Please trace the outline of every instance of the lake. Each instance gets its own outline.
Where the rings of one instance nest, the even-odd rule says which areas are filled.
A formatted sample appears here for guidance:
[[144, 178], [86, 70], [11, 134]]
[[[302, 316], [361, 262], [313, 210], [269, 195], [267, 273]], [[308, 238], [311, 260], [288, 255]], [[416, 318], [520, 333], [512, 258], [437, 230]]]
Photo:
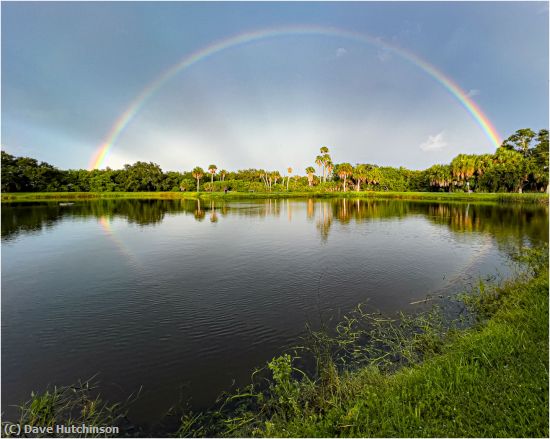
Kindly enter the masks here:
[[246, 385], [253, 370], [298, 341], [307, 322], [316, 327], [322, 319], [336, 321], [360, 303], [388, 314], [419, 309], [414, 303], [428, 296], [444, 297], [486, 277], [506, 277], [510, 271], [508, 251], [514, 246], [548, 241], [548, 209], [542, 206], [337, 199], [220, 201], [119, 199], [115, 200], [78, 201], [69, 206], [51, 202], [2, 204], [2, 398], [4, 414], [14, 416], [8, 406], [29, 399], [30, 392], [51, 385], [66, 385], [98, 374], [103, 397], [120, 401], [143, 386], [141, 397], [131, 411], [135, 421], [157, 422], [172, 405], [187, 400], [192, 408], [203, 408], [211, 404], [217, 395], [232, 384]]

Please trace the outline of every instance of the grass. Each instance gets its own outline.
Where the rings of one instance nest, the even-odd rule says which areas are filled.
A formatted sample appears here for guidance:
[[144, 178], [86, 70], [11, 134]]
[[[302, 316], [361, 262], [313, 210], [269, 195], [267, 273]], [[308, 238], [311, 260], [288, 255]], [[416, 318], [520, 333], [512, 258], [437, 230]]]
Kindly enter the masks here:
[[415, 200], [454, 201], [519, 203], [537, 203], [548, 204], [548, 193], [472, 193], [414, 192], [376, 192], [372, 191], [326, 192], [317, 191], [289, 192], [230, 192], [226, 194], [222, 192], [100, 192], [44, 192], [22, 193], [1, 193], [1, 202], [52, 201], [125, 198], [146, 199], [195, 199], [199, 198], [207, 200], [257, 199], [274, 198], [369, 198]]
[[[449, 319], [444, 310], [436, 308], [417, 314], [391, 319], [369, 311], [363, 305], [347, 316], [332, 330], [310, 331], [303, 344], [269, 362], [263, 369], [254, 372], [252, 382], [247, 388], [222, 396], [215, 407], [204, 413], [184, 413], [176, 431], [165, 432], [169, 436], [309, 437], [549, 437], [548, 386], [548, 247], [525, 251], [519, 256], [523, 269], [512, 279], [500, 285], [479, 284], [476, 290], [457, 298], [464, 308], [460, 318]], [[31, 400], [22, 406], [20, 423], [43, 425], [89, 422], [95, 425], [114, 425], [124, 418], [115, 406], [109, 406], [82, 393], [82, 385], [75, 390], [71, 387], [33, 395]], [[125, 435], [144, 434], [137, 431], [125, 431]]]
[[[140, 394], [130, 396], [124, 403], [107, 404], [96, 393], [97, 384], [93, 378], [74, 385], [50, 388], [41, 393], [32, 393], [31, 398], [19, 407], [19, 418], [16, 423], [2, 421], [2, 432], [8, 436], [36, 437], [40, 436], [73, 437], [75, 433], [48, 434], [46, 428], [53, 428], [54, 433], [57, 426], [78, 427], [84, 425], [91, 428], [91, 432], [77, 436], [94, 437], [111, 437], [111, 431], [105, 431], [105, 427], [118, 427], [119, 433], [124, 435], [138, 433], [128, 421], [126, 415], [126, 407]], [[24, 427], [29, 428], [32, 433], [24, 434]], [[18, 425], [21, 429], [12, 428]]]

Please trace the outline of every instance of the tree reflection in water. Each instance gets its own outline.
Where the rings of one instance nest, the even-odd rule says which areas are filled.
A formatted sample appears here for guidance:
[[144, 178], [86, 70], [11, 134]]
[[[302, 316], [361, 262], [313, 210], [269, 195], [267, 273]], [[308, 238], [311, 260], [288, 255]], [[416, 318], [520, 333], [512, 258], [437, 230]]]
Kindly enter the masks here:
[[177, 214], [192, 215], [198, 221], [203, 221], [208, 213], [210, 222], [215, 223], [229, 216], [258, 217], [280, 217], [282, 203], [289, 221], [296, 215], [304, 215], [308, 221], [314, 221], [323, 242], [328, 239], [334, 219], [344, 225], [353, 221], [357, 222], [401, 218], [411, 215], [423, 216], [433, 223], [444, 226], [457, 233], [480, 233], [492, 235], [501, 245], [522, 245], [525, 237], [532, 242], [548, 242], [548, 207], [536, 205], [510, 205], [463, 203], [447, 203], [362, 199], [324, 199], [318, 200], [310, 198], [306, 200], [274, 199], [235, 201], [229, 202], [213, 200], [206, 203], [200, 200], [154, 200], [118, 199], [76, 202], [68, 207], [55, 202], [17, 203], [4, 203], [2, 210], [2, 240], [10, 240], [20, 234], [35, 233], [48, 229], [64, 218], [71, 217], [119, 218], [144, 227], [162, 222], [166, 214]]

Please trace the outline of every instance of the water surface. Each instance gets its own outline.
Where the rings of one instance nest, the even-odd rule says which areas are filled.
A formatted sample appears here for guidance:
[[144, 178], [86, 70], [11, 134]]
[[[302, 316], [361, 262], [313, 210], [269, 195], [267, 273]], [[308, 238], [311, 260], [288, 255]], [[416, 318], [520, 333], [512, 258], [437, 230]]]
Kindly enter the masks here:
[[320, 319], [337, 319], [361, 301], [387, 314], [416, 308], [411, 303], [430, 295], [445, 295], [485, 276], [505, 276], [508, 272], [507, 250], [512, 245], [548, 242], [548, 213], [545, 207], [364, 200], [265, 200], [206, 203], [186, 200], [96, 200], [63, 206], [58, 203], [15, 203], [2, 205], [2, 400], [5, 413], [11, 414], [6, 405], [19, 403], [49, 384], [65, 385], [99, 373], [102, 394], [110, 400], [122, 399], [143, 385], [142, 395], [132, 412], [139, 421], [157, 421], [171, 405], [191, 397], [191, 407], [202, 408], [233, 383], [246, 384], [253, 368], [272, 358], [287, 345], [296, 343], [307, 322], [318, 326]]

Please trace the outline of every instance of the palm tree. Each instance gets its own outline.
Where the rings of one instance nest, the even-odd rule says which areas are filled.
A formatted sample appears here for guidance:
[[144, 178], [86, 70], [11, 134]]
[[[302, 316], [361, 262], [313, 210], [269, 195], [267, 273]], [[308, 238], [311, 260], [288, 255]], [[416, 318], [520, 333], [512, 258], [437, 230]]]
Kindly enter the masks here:
[[[323, 157], [322, 155], [318, 155], [315, 160], [315, 162], [319, 168], [319, 172], [321, 175], [321, 167], [323, 163]], [[323, 173], [324, 175], [324, 172]]]
[[[334, 165], [332, 161], [330, 160], [329, 160], [325, 163], [327, 174], [327, 179], [332, 172], [334, 168]], [[325, 180], [326, 182], [326, 179]]]
[[361, 164], [360, 164], [355, 167], [355, 168], [353, 172], [353, 176], [356, 181], [356, 190], [360, 192], [360, 186], [362, 182], [366, 181], [366, 180], [368, 176], [368, 171], [366, 166]]
[[267, 172], [264, 170], [262, 169], [258, 171], [258, 176], [259, 176], [261, 180], [264, 184], [267, 190], [269, 186], [268, 187]]
[[224, 181], [225, 177], [228, 173], [228, 171], [224, 169], [223, 169], [219, 171], [219, 175], [221, 176], [221, 181]]
[[462, 181], [464, 177], [464, 173], [465, 154], [459, 154], [451, 161], [450, 166], [452, 176], [454, 185], [462, 185]]
[[306, 173], [307, 173], [308, 183], [311, 188], [312, 185], [312, 181], [313, 183], [315, 169], [311, 166], [305, 169]]
[[204, 170], [200, 167], [196, 166], [192, 171], [192, 175], [197, 181], [197, 192], [199, 192], [199, 183], [204, 174]]
[[469, 187], [469, 179], [474, 176], [478, 167], [478, 156], [475, 155], [459, 154], [451, 161], [450, 166], [450, 171], [452, 176], [453, 184], [456, 185], [463, 186], [465, 182]]
[[[329, 150], [328, 147], [324, 146], [320, 148], [321, 155], [318, 155], [315, 160], [315, 165], [316, 163], [319, 168], [319, 172], [321, 176], [322, 174], [322, 180], [326, 182], [326, 175], [325, 177], [327, 167], [327, 163], [332, 160], [331, 159], [330, 155], [328, 154]], [[321, 166], [323, 170], [321, 175]]]
[[343, 163], [339, 165], [338, 164], [337, 172], [338, 176], [343, 179], [343, 186], [344, 192], [346, 191], [346, 187], [347, 177], [351, 175], [353, 172], [353, 168], [351, 164], [347, 163]]
[[289, 189], [289, 184], [290, 178], [290, 174], [292, 174], [293, 170], [291, 167], [288, 167], [287, 169], [288, 175], [289, 173], [287, 180], [287, 192]]
[[211, 191], [213, 192], [214, 187], [213, 186], [213, 182], [214, 174], [215, 174], [217, 170], [217, 166], [213, 164], [211, 164], [210, 166], [209, 164], [208, 170], [211, 174]]
[[281, 177], [279, 171], [274, 171], [270, 174], [272, 175], [273, 183], [276, 184]]
[[436, 164], [426, 170], [426, 174], [429, 179], [431, 187], [432, 186], [444, 189], [448, 187], [451, 180], [451, 165], [442, 165]]
[[322, 158], [323, 168], [323, 181], [326, 182], [326, 168], [327, 163], [331, 161], [331, 158], [329, 154], [323, 154]]

